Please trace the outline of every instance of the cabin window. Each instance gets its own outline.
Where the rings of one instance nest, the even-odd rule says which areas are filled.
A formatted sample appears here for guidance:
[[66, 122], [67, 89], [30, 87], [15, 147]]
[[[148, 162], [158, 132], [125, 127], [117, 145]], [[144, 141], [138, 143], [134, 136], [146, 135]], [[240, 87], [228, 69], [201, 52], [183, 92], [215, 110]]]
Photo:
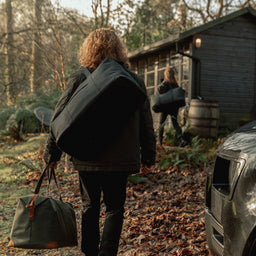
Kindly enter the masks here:
[[171, 55], [170, 58], [170, 65], [176, 67], [177, 70], [179, 68], [180, 56], [179, 54], [174, 54], [176, 55]]
[[158, 79], [157, 83], [158, 85], [163, 81], [164, 77], [164, 71], [167, 66], [168, 66], [169, 58], [169, 52], [167, 51], [159, 54], [158, 72]]
[[164, 69], [160, 69], [162, 70], [158, 70], [158, 85], [161, 84], [164, 79]]
[[146, 62], [143, 58], [142, 60], [139, 60], [138, 63], [138, 75], [142, 78], [144, 79], [145, 77], [145, 72]]
[[157, 56], [152, 56], [147, 58], [147, 68], [146, 72], [147, 74], [145, 83], [147, 88], [148, 94], [150, 95], [154, 93], [155, 83], [155, 66], [157, 63]]
[[162, 52], [164, 53], [160, 53], [159, 56], [159, 66], [158, 64], [159, 70], [164, 69], [165, 69], [168, 63], [169, 56], [169, 52]]
[[[175, 67], [177, 72], [177, 74], [178, 84], [186, 91], [186, 95], [188, 94], [189, 76], [189, 58], [185, 56], [183, 56], [179, 54], [175, 54], [170, 57], [170, 65]], [[189, 54], [189, 51], [185, 52], [185, 53]]]
[[154, 71], [155, 67], [155, 64], [157, 60], [157, 56], [151, 56], [153, 57], [148, 57], [147, 64], [148, 64], [147, 67], [147, 71], [149, 72]]
[[[132, 64], [133, 70], [137, 72], [139, 76], [143, 78], [147, 89], [148, 95], [154, 94], [157, 90], [158, 85], [163, 81], [164, 77], [164, 71], [167, 66], [173, 66], [176, 68], [178, 81], [179, 85], [186, 91], [186, 95], [188, 94], [189, 78], [189, 66], [190, 60], [188, 57], [178, 54], [174, 51], [164, 51], [156, 55], [151, 56], [147, 57], [145, 56], [141, 59], [134, 62], [138, 65], [136, 71], [136, 65]], [[185, 53], [189, 54], [189, 51], [185, 52]]]
[[[189, 76], [189, 58], [185, 56], [182, 56], [180, 66], [180, 70], [179, 83], [182, 88], [186, 91], [186, 95], [188, 94]], [[189, 52], [185, 52], [188, 54], [189, 54]]]
[[147, 87], [154, 87], [154, 72], [149, 72], [147, 75]]

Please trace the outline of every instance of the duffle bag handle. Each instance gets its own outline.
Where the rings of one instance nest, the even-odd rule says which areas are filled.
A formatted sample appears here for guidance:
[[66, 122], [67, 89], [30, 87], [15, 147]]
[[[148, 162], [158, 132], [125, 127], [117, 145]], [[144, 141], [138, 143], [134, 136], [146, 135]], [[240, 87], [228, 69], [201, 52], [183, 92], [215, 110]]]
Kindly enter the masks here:
[[[42, 173], [41, 174], [41, 175], [38, 181], [35, 189], [34, 194], [39, 194], [40, 190], [45, 174], [47, 173], [48, 180], [49, 186], [50, 184], [50, 183], [53, 176], [55, 183], [58, 190], [59, 191], [60, 191], [58, 185], [56, 177], [54, 168], [51, 168], [50, 170], [50, 164], [47, 164]], [[62, 200], [61, 197], [61, 193], [60, 196], [60, 200]]]
[[[59, 192], [60, 192], [57, 182], [56, 176], [55, 173], [54, 168], [51, 168], [50, 170], [49, 165], [51, 164], [47, 164], [42, 173], [41, 174], [41, 175], [36, 186], [34, 193], [31, 198], [30, 202], [26, 206], [29, 210], [29, 218], [31, 221], [34, 220], [35, 212], [36, 201], [38, 197], [43, 180], [46, 173], [47, 173], [48, 181], [49, 186], [53, 175], [55, 182], [55, 183]], [[60, 199], [62, 202], [61, 193], [60, 195]]]

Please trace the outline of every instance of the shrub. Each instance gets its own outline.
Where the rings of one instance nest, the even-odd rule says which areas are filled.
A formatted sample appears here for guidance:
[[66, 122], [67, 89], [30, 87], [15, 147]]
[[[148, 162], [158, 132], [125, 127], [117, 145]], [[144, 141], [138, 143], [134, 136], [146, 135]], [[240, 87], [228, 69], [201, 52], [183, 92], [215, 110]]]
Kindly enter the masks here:
[[15, 108], [13, 107], [3, 107], [5, 108], [1, 108], [0, 113], [0, 130], [4, 130], [6, 126], [6, 124], [10, 116], [15, 112]]
[[38, 132], [39, 130], [39, 123], [34, 114], [30, 111], [26, 109], [24, 109], [18, 108], [9, 118], [6, 124], [6, 135], [10, 135], [13, 138], [19, 140], [21, 139], [22, 134], [27, 133], [31, 133]]
[[8, 135], [15, 139], [21, 140], [22, 134], [29, 133], [39, 132], [41, 128], [40, 123], [35, 116], [34, 111], [37, 107], [45, 107], [53, 110], [59, 98], [60, 94], [60, 90], [53, 90], [49, 93], [46, 93], [42, 90], [35, 93], [29, 95], [21, 97], [15, 107], [8, 107], [1, 109], [0, 114], [0, 128], [2, 135]]
[[39, 91], [28, 96], [25, 96], [20, 98], [18, 103], [17, 104], [17, 108], [25, 108], [33, 112], [35, 108], [40, 107], [44, 107], [52, 109], [54, 109], [55, 106], [60, 96], [60, 90], [53, 90], [49, 92], [51, 93], [47, 93], [42, 90], [39, 90]]

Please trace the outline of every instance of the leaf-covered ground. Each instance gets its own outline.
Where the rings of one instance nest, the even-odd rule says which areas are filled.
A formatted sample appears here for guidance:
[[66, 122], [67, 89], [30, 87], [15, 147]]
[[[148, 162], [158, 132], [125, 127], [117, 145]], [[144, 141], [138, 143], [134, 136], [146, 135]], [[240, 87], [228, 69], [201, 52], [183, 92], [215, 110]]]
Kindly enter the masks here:
[[[118, 256], [153, 256], [205, 255], [209, 255], [204, 226], [204, 197], [205, 181], [208, 172], [208, 168], [197, 168], [189, 169], [170, 166], [164, 171], [157, 167], [152, 172], [146, 175], [148, 181], [138, 184], [128, 182], [125, 218]], [[27, 142], [16, 145], [8, 146], [4, 143], [0, 144], [0, 242], [0, 255], [13, 255], [17, 256], [30, 255], [77, 255], [83, 255], [80, 251], [80, 247], [64, 248], [53, 250], [34, 250], [12, 249], [7, 247], [9, 235], [18, 197], [30, 193], [34, 188], [43, 166], [41, 158], [43, 144], [45, 137], [39, 136], [39, 138], [30, 138]], [[80, 242], [80, 216], [81, 206], [79, 194], [77, 173], [70, 167], [65, 171], [64, 159], [58, 167], [57, 175], [59, 179], [62, 197], [73, 204], [77, 216], [78, 234]], [[166, 152], [159, 146], [158, 151], [158, 159]], [[101, 224], [104, 219], [104, 206], [101, 215]], [[45, 184], [42, 189], [42, 193], [46, 193], [47, 189]], [[34, 148], [26, 143], [36, 144]]]

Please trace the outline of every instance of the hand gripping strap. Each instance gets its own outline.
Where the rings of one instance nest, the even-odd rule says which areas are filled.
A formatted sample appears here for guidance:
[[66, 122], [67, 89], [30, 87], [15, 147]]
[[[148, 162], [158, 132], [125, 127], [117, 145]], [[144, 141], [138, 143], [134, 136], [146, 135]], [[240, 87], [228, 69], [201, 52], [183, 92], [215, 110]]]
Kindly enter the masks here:
[[34, 194], [39, 194], [40, 190], [43, 180], [45, 174], [47, 173], [48, 181], [49, 185], [53, 176], [57, 189], [59, 190], [59, 189], [56, 177], [55, 172], [53, 168], [49, 169], [49, 164], [47, 164], [47, 165], [44, 169], [38, 181], [37, 185], [35, 189]]

